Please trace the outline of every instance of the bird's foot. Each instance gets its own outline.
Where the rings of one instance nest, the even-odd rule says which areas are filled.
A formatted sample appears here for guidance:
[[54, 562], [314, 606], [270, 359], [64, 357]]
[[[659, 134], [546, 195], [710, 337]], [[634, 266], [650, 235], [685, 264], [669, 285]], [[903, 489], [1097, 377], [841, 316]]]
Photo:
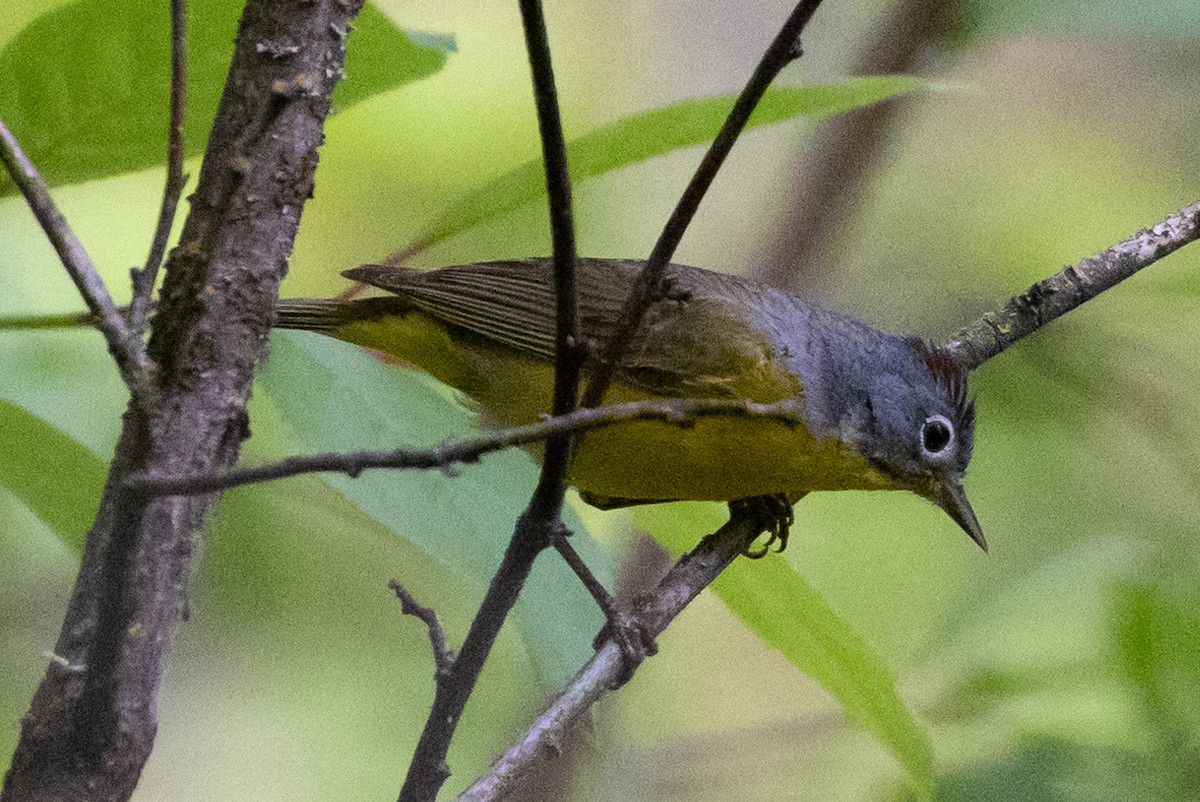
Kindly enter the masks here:
[[783, 494], [765, 495], [730, 502], [731, 514], [751, 514], [757, 517], [761, 531], [768, 536], [766, 542], [760, 547], [755, 549], [749, 546], [742, 552], [747, 558], [758, 559], [763, 557], [777, 544], [776, 553], [782, 552], [787, 546], [791, 526], [794, 522], [793, 501]]

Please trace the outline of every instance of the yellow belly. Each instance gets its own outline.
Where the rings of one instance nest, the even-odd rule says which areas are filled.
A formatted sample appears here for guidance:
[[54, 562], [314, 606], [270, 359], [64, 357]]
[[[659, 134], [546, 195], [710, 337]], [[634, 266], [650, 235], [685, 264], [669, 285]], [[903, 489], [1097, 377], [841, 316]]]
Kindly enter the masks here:
[[[858, 488], [883, 489], [890, 485], [857, 454], [844, 447], [835, 437], [817, 441], [805, 427], [771, 420], [739, 417], [700, 418], [687, 428], [660, 422], [623, 423], [587, 433], [577, 445], [569, 471], [569, 482], [593, 496], [634, 500], [729, 500], [779, 493], [795, 496], [814, 490]], [[549, 410], [552, 390], [553, 368], [546, 362], [448, 327], [424, 314], [413, 313], [400, 317], [356, 322], [335, 333], [341, 339], [398, 356], [475, 399], [486, 426], [511, 426], [535, 422]], [[606, 403], [661, 398], [617, 382], [604, 398]], [[528, 449], [538, 455], [540, 446]]]
[[859, 458], [849, 459], [839, 446], [815, 442], [802, 427], [792, 427], [780, 422], [740, 418], [705, 418], [686, 428], [655, 422], [629, 424], [587, 434], [573, 456], [569, 477], [574, 485], [595, 496], [625, 499], [662, 500], [730, 500], [777, 493], [796, 497], [812, 490], [885, 487], [884, 480]]

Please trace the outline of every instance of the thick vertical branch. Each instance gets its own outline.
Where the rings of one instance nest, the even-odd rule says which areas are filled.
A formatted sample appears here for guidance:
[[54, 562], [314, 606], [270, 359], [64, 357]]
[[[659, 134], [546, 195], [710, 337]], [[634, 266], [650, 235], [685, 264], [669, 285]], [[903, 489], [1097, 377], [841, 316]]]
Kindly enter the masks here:
[[[135, 472], [157, 475], [210, 470], [232, 464], [247, 433], [245, 408], [255, 367], [261, 362], [273, 314], [273, 303], [312, 182], [330, 95], [341, 75], [347, 25], [362, 3], [327, 0], [299, 4], [282, 0], [250, 0], [242, 19], [234, 58], [180, 246], [172, 254], [148, 350], [152, 369], [140, 402], [128, 408], [101, 507], [86, 544], [82, 563], [55, 652], [22, 725], [21, 737], [0, 800], [123, 800], [131, 796], [153, 744], [156, 727], [156, 697], [171, 632], [183, 604], [193, 542], [216, 496], [151, 499], [124, 489], [123, 477]], [[281, 40], [290, 44], [287, 57], [277, 57], [261, 43]]]

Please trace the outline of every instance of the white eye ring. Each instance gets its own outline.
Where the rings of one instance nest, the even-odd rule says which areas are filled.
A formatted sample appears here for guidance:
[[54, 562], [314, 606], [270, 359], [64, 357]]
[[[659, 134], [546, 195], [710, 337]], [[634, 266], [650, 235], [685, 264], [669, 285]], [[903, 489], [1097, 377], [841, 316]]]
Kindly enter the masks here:
[[954, 428], [952, 424], [944, 415], [931, 415], [923, 423], [921, 429], [921, 445], [923, 453], [929, 457], [938, 457], [947, 453], [955, 438]]

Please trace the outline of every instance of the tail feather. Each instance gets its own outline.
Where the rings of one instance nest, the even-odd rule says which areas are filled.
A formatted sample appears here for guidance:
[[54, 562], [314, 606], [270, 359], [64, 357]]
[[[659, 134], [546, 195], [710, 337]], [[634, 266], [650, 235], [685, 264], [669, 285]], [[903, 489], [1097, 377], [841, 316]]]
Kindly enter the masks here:
[[393, 296], [345, 301], [326, 299], [281, 299], [276, 306], [276, 319], [274, 323], [275, 328], [305, 330], [328, 334], [334, 334], [343, 327], [353, 322], [388, 316], [401, 315], [411, 310], [412, 306], [402, 298]]

